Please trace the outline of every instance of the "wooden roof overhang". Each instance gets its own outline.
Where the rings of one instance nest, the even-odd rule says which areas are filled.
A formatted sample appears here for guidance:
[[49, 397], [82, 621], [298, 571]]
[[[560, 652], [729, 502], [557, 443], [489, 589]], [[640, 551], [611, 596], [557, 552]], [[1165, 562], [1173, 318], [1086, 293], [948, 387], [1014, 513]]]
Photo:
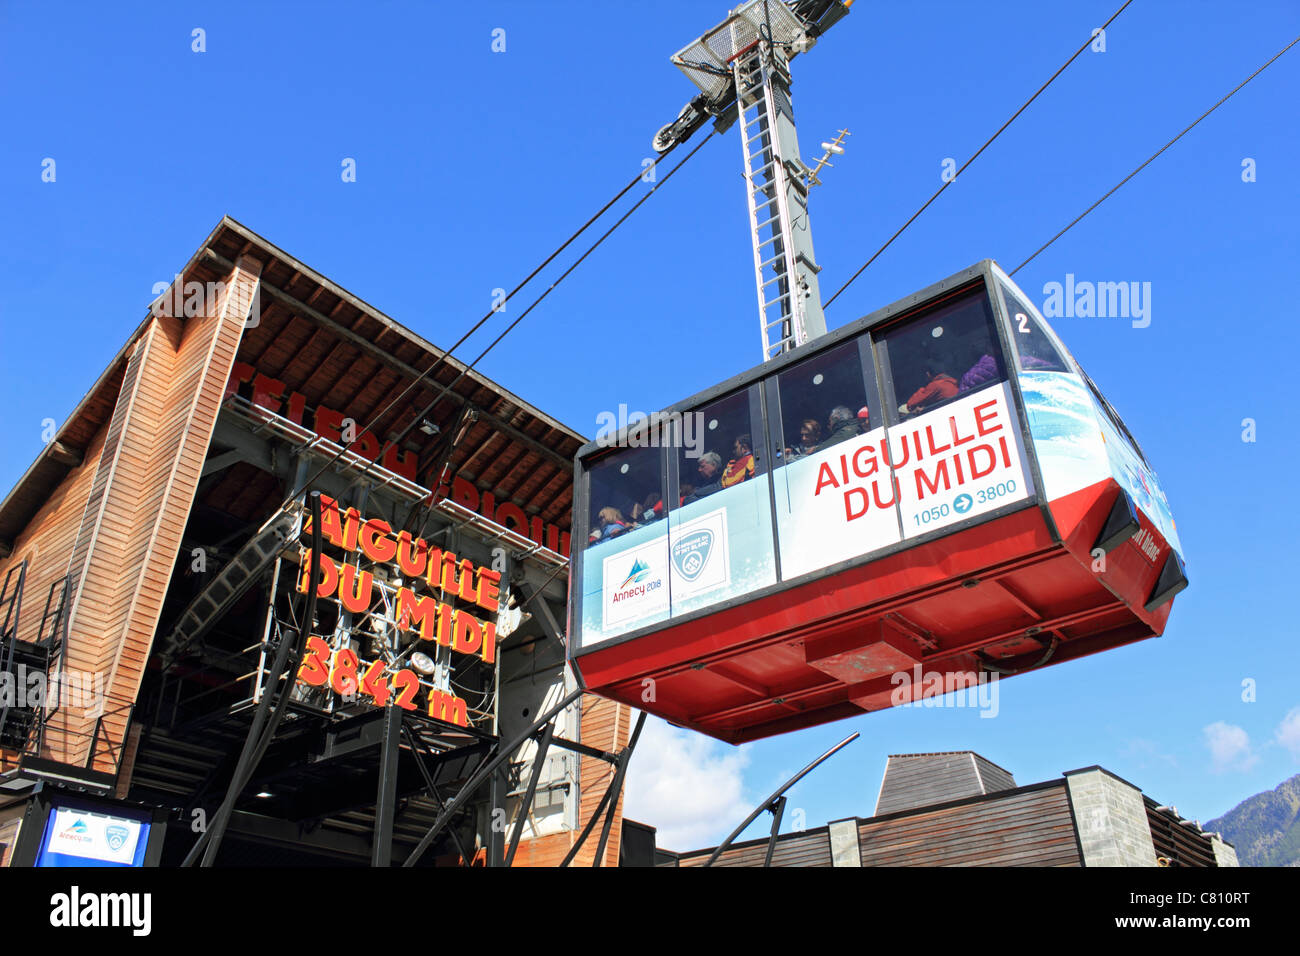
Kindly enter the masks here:
[[[242, 254], [262, 261], [259, 322], [245, 331], [236, 357], [305, 396], [309, 408], [325, 406], [345, 413], [385, 443], [422, 417], [439, 428], [434, 436], [412, 427], [398, 446], [419, 456], [419, 481], [423, 485], [445, 460], [453, 473], [566, 531], [570, 527], [573, 455], [587, 439], [442, 350], [227, 216], [223, 218], [181, 272], [182, 282], [221, 282]], [[5, 555], [15, 539], [70, 470], [78, 465], [93, 435], [108, 421], [116, 402], [129, 349], [149, 325], [148, 314], [56, 435], [0, 505], [0, 557]], [[218, 487], [203, 496], [205, 504], [239, 510], [232, 496], [268, 493], [240, 479], [232, 468], [228, 502]], [[434, 317], [450, 339], [461, 334], [477, 316]]]
[[[327, 407], [344, 413], [385, 443], [402, 435], [398, 448], [419, 455], [417, 483], [431, 487], [444, 460], [453, 473], [494, 494], [498, 502], [508, 501], [567, 531], [572, 503], [572, 460], [585, 438], [464, 364], [227, 217], [199, 254], [198, 265], [217, 278], [228, 273], [241, 254], [262, 260], [260, 321], [244, 333], [237, 358], [306, 397], [307, 408]], [[474, 316], [445, 321], [449, 337], [461, 335]], [[429, 436], [417, 427], [426, 418], [439, 432]]]

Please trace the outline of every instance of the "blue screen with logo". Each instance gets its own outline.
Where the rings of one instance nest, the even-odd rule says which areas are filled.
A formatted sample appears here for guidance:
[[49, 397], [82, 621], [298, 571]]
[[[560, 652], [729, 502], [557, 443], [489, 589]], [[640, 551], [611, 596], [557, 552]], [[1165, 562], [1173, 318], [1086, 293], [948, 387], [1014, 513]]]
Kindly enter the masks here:
[[143, 867], [150, 830], [149, 819], [117, 815], [69, 807], [52, 806], [49, 812], [36, 865], [41, 867]]

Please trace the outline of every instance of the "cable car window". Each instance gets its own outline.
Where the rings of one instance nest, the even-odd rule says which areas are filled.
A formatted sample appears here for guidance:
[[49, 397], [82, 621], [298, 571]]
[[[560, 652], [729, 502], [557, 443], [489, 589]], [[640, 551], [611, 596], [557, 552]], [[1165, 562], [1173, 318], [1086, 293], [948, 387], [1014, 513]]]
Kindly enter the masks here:
[[[774, 446], [777, 450], [777, 466], [799, 459], [854, 437], [881, 423], [876, 395], [874, 369], [869, 369], [869, 378], [865, 381], [858, 341], [849, 341], [798, 364], [779, 374], [780, 420], [774, 422]], [[872, 384], [868, 399], [867, 380]]]
[[825, 567], [896, 544], [901, 538], [897, 514], [898, 498], [889, 468], [884, 425], [869, 336], [863, 335], [814, 356], [777, 374], [776, 390], [781, 416], [772, 415], [772, 444], [784, 454], [772, 474], [781, 578], [789, 581]]
[[1037, 316], [1036, 311], [1004, 283], [1000, 283], [1005, 304], [1010, 321], [1010, 337], [1019, 356], [1021, 369], [1028, 371], [1049, 371], [1072, 372], [1051, 334]]
[[762, 472], [762, 456], [756, 448], [751, 420], [749, 391], [742, 391], [696, 411], [683, 413], [679, 434], [679, 506], [696, 501], [751, 479]]
[[[584, 461], [589, 536], [585, 550], [578, 557], [579, 579], [570, 583], [581, 615], [581, 643], [585, 647], [664, 621], [669, 615], [669, 586], [667, 521], [653, 522], [640, 512], [645, 501], [662, 497], [665, 458], [661, 442], [653, 446], [620, 448]], [[637, 441], [632, 432], [627, 440]]]
[[889, 415], [892, 420], [904, 420], [939, 407], [963, 394], [976, 391], [1004, 379], [1006, 375], [987, 297], [982, 289], [961, 297], [884, 333], [883, 340], [893, 383]]
[[588, 469], [591, 507], [588, 547], [622, 535], [641, 526], [645, 502], [662, 501], [661, 460], [659, 448], [628, 448], [611, 453], [592, 463]]
[[684, 412], [678, 429], [676, 488], [670, 500], [668, 530], [671, 614], [675, 616], [736, 597], [776, 582], [770, 494], [757, 385], [690, 411]]
[[1095, 399], [1117, 433], [1124, 437], [1145, 465], [1150, 469], [1150, 464], [1141, 448], [1116, 411], [1098, 389], [1095, 384], [1085, 373], [1083, 377]]

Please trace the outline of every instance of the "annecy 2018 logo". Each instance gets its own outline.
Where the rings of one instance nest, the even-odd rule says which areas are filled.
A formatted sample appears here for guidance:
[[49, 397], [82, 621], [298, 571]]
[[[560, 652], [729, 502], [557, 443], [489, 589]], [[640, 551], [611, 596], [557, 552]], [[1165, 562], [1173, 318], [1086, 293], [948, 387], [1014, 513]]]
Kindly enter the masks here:
[[663, 584], [662, 577], [654, 576], [650, 564], [638, 556], [633, 562], [628, 574], [621, 585], [614, 590], [610, 600], [613, 605], [625, 602], [639, 603], [641, 598], [659, 589]]
[[619, 587], [619, 589], [625, 588], [629, 585], [643, 580], [650, 572], [650, 566], [638, 557], [634, 562], [628, 576]]
[[698, 579], [707, 565], [714, 544], [714, 533], [707, 529], [700, 529], [684, 536], [681, 540], [672, 545], [672, 560], [677, 570], [686, 581], [693, 582]]
[[66, 828], [59, 834], [60, 838], [71, 842], [84, 843], [92, 842], [93, 838], [89, 834], [89, 826], [81, 819], [76, 819], [73, 823]]

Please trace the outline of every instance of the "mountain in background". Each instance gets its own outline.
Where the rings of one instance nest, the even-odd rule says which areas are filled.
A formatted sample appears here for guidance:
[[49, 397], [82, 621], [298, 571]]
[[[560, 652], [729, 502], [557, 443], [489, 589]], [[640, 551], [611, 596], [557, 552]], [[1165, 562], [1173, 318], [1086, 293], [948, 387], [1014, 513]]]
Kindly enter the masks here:
[[1281, 866], [1300, 867], [1300, 773], [1270, 791], [1264, 791], [1248, 798], [1222, 816], [1203, 825], [1206, 831], [1217, 831], [1235, 847], [1240, 864], [1244, 866]]

